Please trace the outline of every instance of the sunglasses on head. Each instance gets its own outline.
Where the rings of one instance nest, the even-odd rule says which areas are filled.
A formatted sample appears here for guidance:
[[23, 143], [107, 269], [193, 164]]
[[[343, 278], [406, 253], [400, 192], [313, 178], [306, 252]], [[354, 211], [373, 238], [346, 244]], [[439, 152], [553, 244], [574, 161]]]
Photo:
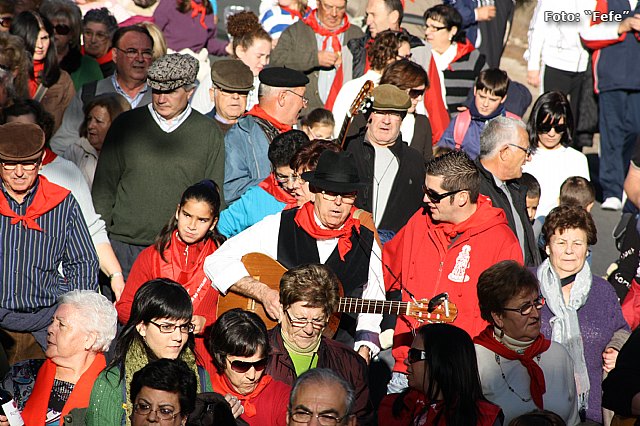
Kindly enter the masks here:
[[555, 132], [559, 134], [564, 132], [568, 129], [566, 123], [562, 124], [544, 123], [539, 123], [537, 127], [538, 134], [539, 133], [544, 133], [544, 134], [548, 133], [553, 129], [555, 129]]
[[67, 25], [61, 24], [57, 24], [59, 25], [55, 25], [54, 28], [55, 33], [59, 34], [60, 35], [68, 35], [71, 31], [71, 27]]
[[4, 28], [10, 28], [13, 20], [13, 17], [1, 17], [0, 20], [0, 26], [2, 26]]
[[258, 361], [250, 362], [235, 360], [231, 362], [230, 361], [231, 369], [238, 373], [245, 373], [253, 367], [257, 371], [263, 371], [266, 367], [268, 362], [268, 358], [264, 358]]

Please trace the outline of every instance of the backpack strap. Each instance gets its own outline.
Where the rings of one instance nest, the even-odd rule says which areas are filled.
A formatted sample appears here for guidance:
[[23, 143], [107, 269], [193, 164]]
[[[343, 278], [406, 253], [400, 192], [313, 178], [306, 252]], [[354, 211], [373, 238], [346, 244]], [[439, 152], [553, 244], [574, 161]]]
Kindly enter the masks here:
[[470, 125], [471, 119], [471, 115], [468, 109], [460, 113], [459, 113], [455, 120], [453, 136], [455, 144], [455, 150], [460, 150], [466, 134]]
[[39, 84], [35, 93], [33, 99], [34, 100], [41, 103], [47, 91], [49, 89], [42, 84]]
[[516, 114], [513, 113], [508, 111], [505, 111], [505, 117], [509, 118], [516, 119], [520, 120], [522, 118]]
[[353, 218], [359, 220], [361, 224], [371, 231], [374, 235], [376, 241], [381, 250], [382, 249], [382, 245], [371, 213], [366, 211], [362, 209], [358, 209], [353, 213]]

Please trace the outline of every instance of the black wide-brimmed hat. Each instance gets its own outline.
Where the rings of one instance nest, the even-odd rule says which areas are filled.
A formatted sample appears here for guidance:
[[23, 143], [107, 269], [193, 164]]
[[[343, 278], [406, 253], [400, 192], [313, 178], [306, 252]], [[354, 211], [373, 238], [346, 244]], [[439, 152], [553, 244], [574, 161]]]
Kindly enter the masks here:
[[360, 181], [354, 157], [350, 152], [335, 152], [327, 150], [321, 154], [315, 171], [305, 172], [301, 174], [302, 178], [310, 183], [310, 185], [323, 190], [338, 193], [347, 193], [357, 191], [364, 188], [366, 184]]

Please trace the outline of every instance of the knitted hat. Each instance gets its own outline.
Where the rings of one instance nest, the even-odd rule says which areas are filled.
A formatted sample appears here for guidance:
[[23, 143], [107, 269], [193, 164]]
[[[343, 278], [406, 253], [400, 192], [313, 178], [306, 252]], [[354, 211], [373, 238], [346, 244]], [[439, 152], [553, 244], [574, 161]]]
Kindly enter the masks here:
[[238, 92], [247, 92], [253, 89], [253, 74], [250, 68], [240, 60], [234, 59], [223, 59], [213, 63], [211, 67], [211, 78], [214, 85], [224, 90]]
[[38, 125], [30, 123], [11, 122], [0, 126], [0, 160], [7, 162], [29, 162], [37, 160], [42, 157], [45, 141], [45, 137], [44, 133]]
[[305, 74], [299, 71], [284, 67], [270, 67], [262, 70], [259, 74], [259, 78], [260, 82], [273, 87], [302, 87], [309, 83], [309, 80]]
[[199, 61], [191, 55], [175, 54], [167, 54], [156, 60], [151, 66], [148, 71], [148, 85], [153, 89], [164, 91], [170, 91], [185, 85], [192, 84], [195, 82], [199, 68]]
[[409, 96], [406, 92], [391, 84], [383, 84], [378, 86], [372, 91], [373, 101], [372, 109], [377, 110], [391, 111], [406, 112], [411, 106], [411, 100]]

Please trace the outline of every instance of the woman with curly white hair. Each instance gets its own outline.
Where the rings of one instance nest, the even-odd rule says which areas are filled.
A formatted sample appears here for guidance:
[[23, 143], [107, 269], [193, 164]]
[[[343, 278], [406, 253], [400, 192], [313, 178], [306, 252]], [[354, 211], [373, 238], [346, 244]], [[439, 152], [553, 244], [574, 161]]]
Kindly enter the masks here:
[[[26, 425], [66, 424], [70, 410], [87, 408], [92, 387], [98, 375], [106, 367], [106, 361], [104, 356], [116, 334], [117, 313], [113, 305], [106, 297], [88, 290], [75, 290], [64, 294], [60, 299], [51, 324], [47, 330], [46, 360], [27, 360], [14, 365], [2, 386], [12, 392]], [[6, 417], [0, 415], [0, 426], [8, 425]]]

